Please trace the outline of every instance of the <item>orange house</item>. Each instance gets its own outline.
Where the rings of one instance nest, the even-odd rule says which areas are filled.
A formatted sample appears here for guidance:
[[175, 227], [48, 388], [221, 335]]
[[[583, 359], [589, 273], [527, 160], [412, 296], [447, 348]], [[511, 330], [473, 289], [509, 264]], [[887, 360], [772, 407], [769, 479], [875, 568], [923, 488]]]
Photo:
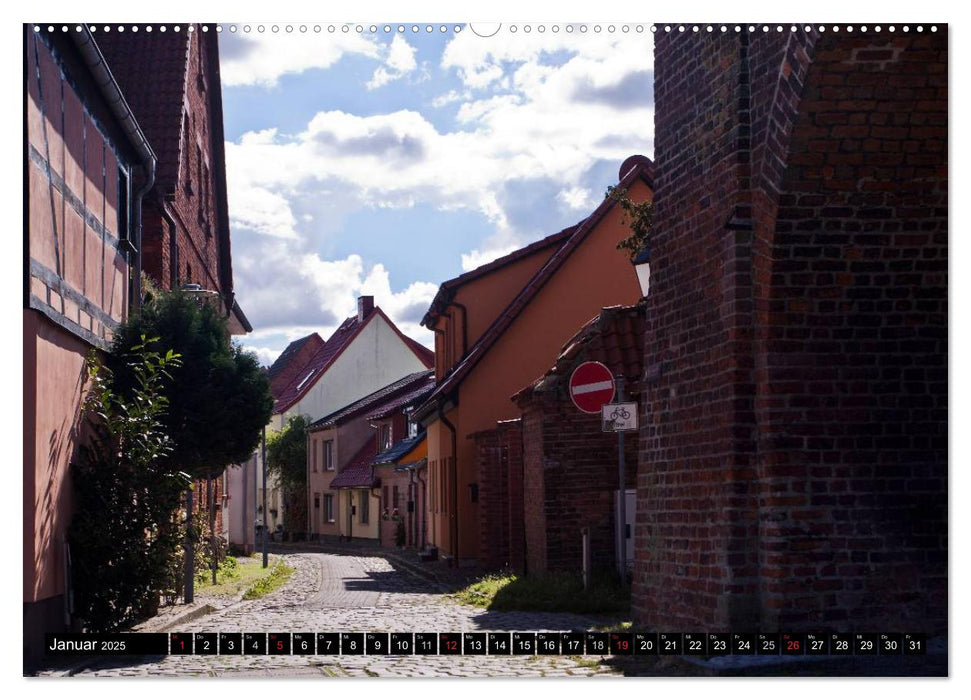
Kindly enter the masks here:
[[[455, 564], [477, 564], [489, 543], [490, 524], [480, 522], [479, 477], [475, 446], [469, 435], [495, 427], [497, 421], [517, 418], [520, 413], [510, 397], [523, 386], [544, 373], [564, 342], [605, 306], [636, 303], [641, 295], [637, 274], [624, 252], [617, 250], [618, 242], [629, 235], [622, 209], [613, 199], [607, 199], [582, 222], [442, 284], [422, 324], [435, 331], [437, 388], [414, 415], [427, 429], [428, 498], [427, 503], [428, 543]], [[632, 156], [622, 164], [619, 184], [635, 202], [653, 198], [652, 162], [644, 156]]]

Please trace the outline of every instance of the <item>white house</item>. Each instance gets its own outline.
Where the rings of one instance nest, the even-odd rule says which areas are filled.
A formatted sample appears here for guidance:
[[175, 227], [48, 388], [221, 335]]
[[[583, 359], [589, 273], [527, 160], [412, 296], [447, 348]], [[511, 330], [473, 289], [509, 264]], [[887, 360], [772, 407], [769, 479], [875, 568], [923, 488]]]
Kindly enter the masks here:
[[[358, 314], [346, 319], [325, 343], [316, 332], [291, 343], [269, 370], [275, 406], [267, 431], [280, 430], [291, 416], [304, 415], [313, 421], [327, 415], [404, 377], [434, 367], [434, 353], [416, 341], [404, 335], [379, 307], [375, 307], [372, 295], [358, 298]], [[282, 496], [270, 477], [267, 496], [268, 518], [261, 511], [263, 493], [261, 456], [258, 452], [245, 464], [232, 467], [225, 474], [224, 526], [230, 543], [248, 551], [254, 549], [256, 522], [266, 522], [272, 532], [283, 520]]]

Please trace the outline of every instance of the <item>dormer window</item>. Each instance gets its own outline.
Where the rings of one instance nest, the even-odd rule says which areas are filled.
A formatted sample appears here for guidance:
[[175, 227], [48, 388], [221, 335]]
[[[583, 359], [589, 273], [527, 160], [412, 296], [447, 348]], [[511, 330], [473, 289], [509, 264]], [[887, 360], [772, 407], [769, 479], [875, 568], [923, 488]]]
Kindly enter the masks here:
[[390, 448], [392, 444], [392, 432], [390, 423], [381, 424], [379, 431], [379, 436], [380, 450], [385, 450]]

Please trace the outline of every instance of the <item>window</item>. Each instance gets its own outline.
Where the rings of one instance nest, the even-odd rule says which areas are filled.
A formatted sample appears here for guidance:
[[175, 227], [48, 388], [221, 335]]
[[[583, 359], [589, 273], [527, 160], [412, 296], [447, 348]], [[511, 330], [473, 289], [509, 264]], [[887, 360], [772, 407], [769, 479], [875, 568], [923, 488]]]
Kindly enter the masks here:
[[390, 423], [385, 423], [380, 426], [380, 441], [379, 450], [382, 451], [391, 447], [392, 443], [392, 432]]
[[397, 509], [399, 505], [399, 488], [396, 484], [393, 487], [393, 498], [392, 505], [393, 503], [393, 508]]
[[389, 497], [388, 486], [383, 486], [383, 506], [386, 511], [388, 510], [390, 506]]
[[333, 450], [333, 440], [327, 440], [323, 442], [323, 467], [325, 471], [334, 471]]
[[315, 510], [319, 510], [320, 506], [320, 495], [321, 494], [317, 493], [314, 496], [314, 508]]
[[369, 523], [369, 491], [365, 489], [360, 491], [360, 507], [359, 509], [360, 521], [363, 525]]
[[418, 432], [418, 426], [417, 422], [409, 420], [408, 423], [408, 437], [413, 438], [417, 436]]
[[335, 522], [334, 511], [334, 498], [333, 494], [324, 494], [324, 518], [326, 522], [331, 523]]
[[209, 182], [210, 178], [208, 165], [203, 164], [201, 183], [201, 189], [202, 195], [200, 199], [200, 209], [199, 213], [201, 222], [207, 235], [211, 237], [211, 232], [209, 210]]
[[181, 156], [185, 169], [185, 180], [184, 185], [186, 190], [190, 195], [194, 193], [192, 178], [192, 171], [190, 159], [189, 136], [191, 121], [188, 112], [184, 112], [182, 131], [182, 141]]
[[313, 472], [317, 472], [317, 441], [311, 438], [311, 466]]

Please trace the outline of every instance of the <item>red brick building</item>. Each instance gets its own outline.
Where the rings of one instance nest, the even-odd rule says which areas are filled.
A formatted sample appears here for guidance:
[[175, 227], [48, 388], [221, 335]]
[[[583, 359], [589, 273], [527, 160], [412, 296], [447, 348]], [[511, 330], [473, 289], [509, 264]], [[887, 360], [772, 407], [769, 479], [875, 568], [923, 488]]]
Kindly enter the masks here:
[[[220, 306], [228, 315], [230, 333], [242, 334], [253, 330], [234, 297], [226, 181], [218, 40], [214, 26], [182, 25], [137, 32], [100, 32], [96, 40], [127, 101], [159, 156], [154, 183], [144, 202], [140, 268], [162, 289], [176, 289], [190, 284], [217, 293]], [[196, 508], [215, 507], [217, 533], [223, 530], [222, 508], [228, 507], [224, 479], [201, 480], [195, 484]]]
[[[644, 300], [636, 305], [607, 307], [566, 342], [548, 373], [519, 392], [514, 398], [523, 413], [521, 423], [522, 454], [520, 512], [524, 514], [525, 567], [530, 574], [552, 571], [582, 571], [581, 529], [589, 529], [592, 569], [607, 572], [615, 571], [618, 482], [618, 435], [602, 431], [601, 415], [581, 412], [572, 402], [568, 384], [573, 371], [583, 362], [594, 361], [604, 364], [615, 377], [624, 377], [625, 400], [637, 402], [644, 355]], [[634, 491], [638, 469], [636, 432], [625, 435], [625, 498]], [[628, 511], [626, 521], [632, 523], [634, 514]], [[523, 511], [522, 501], [531, 505]], [[629, 563], [631, 550], [624, 557]]]
[[875, 629], [938, 632], [947, 629], [947, 520], [948, 407], [947, 29], [931, 33], [793, 33], [657, 34], [655, 61], [655, 216], [651, 247], [653, 284], [648, 298], [633, 605], [635, 624], [651, 628], [723, 630]]
[[44, 632], [61, 632], [72, 623], [70, 552], [67, 537], [74, 501], [68, 468], [84, 438], [82, 407], [87, 380], [86, 357], [93, 349], [108, 350], [115, 327], [127, 319], [137, 276], [133, 258], [138, 243], [140, 192], [133, 182], [155, 170], [155, 153], [121, 97], [120, 89], [106, 69], [88, 30], [68, 33], [40, 31], [24, 26], [25, 75], [24, 104], [26, 123], [24, 134], [23, 407], [23, 612], [25, 664], [39, 659]]

